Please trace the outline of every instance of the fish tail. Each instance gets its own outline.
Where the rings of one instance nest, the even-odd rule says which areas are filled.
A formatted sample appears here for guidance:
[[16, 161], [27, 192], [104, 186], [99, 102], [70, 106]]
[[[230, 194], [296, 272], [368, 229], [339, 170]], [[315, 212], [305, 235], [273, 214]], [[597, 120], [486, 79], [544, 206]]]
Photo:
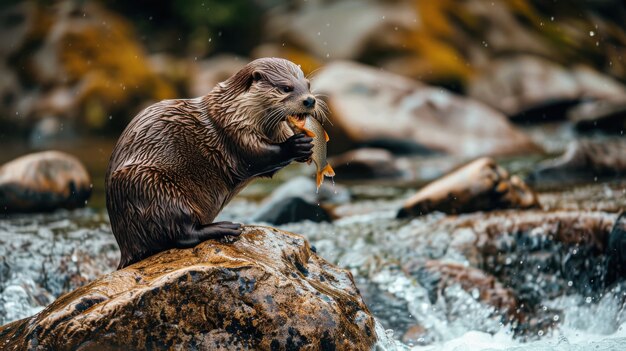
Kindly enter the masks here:
[[317, 188], [319, 188], [323, 182], [325, 176], [331, 177], [335, 176], [335, 172], [329, 164], [328, 164], [323, 168], [317, 172], [316, 178]]

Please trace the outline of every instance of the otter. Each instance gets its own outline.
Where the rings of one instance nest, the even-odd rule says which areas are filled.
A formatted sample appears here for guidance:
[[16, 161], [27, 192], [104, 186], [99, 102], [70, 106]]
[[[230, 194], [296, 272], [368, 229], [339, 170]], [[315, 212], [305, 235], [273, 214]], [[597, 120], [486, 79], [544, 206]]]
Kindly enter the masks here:
[[105, 179], [106, 203], [113, 232], [121, 252], [120, 269], [154, 254], [173, 248], [190, 248], [206, 240], [238, 235], [242, 232], [241, 224], [229, 222], [213, 222], [216, 216], [237, 193], [256, 177], [270, 177], [293, 161], [307, 162], [312, 154], [312, 139], [302, 134], [295, 134], [287, 124], [287, 116], [301, 118], [310, 115], [321, 121], [327, 112], [327, 106], [310, 91], [310, 84], [299, 67], [288, 60], [276, 58], [262, 58], [251, 62], [225, 81], [217, 84], [207, 95], [192, 99], [164, 100], [148, 107], [133, 118], [120, 137], [112, 153]]

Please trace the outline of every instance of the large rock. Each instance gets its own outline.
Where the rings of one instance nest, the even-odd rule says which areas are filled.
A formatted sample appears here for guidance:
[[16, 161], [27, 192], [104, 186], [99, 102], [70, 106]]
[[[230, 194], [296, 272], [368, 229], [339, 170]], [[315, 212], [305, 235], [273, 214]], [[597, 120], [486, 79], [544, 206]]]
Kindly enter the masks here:
[[122, 349], [193, 349], [208, 350], [261, 349], [291, 350], [302, 349], [347, 350], [369, 350], [376, 340], [373, 318], [360, 298], [350, 273], [330, 264], [312, 252], [307, 241], [301, 236], [264, 227], [247, 227], [242, 235], [232, 242], [209, 240], [192, 249], [167, 251], [105, 276], [62, 297], [35, 316], [0, 327], [0, 344], [4, 350], [41, 349], [71, 350]]
[[318, 72], [312, 82], [313, 91], [327, 95], [334, 125], [329, 128], [330, 139], [329, 148], [346, 150], [355, 144], [365, 144], [380, 140], [394, 140], [408, 142], [426, 147], [432, 150], [470, 157], [485, 155], [505, 155], [535, 152], [540, 149], [525, 134], [511, 126], [506, 117], [481, 103], [463, 98], [439, 88], [428, 87], [412, 80], [362, 65], [346, 62], [336, 62], [328, 65]]
[[0, 213], [23, 212], [35, 212], [48, 211], [60, 208], [72, 209], [84, 206], [91, 193], [92, 186], [89, 174], [81, 162], [73, 156], [57, 151], [47, 151], [22, 156], [3, 165], [0, 169]]
[[584, 98], [601, 99], [617, 99], [626, 97], [626, 88], [611, 78], [603, 75], [587, 67], [576, 67], [568, 69], [545, 59], [529, 56], [518, 56], [511, 58], [499, 59], [486, 66], [470, 83], [468, 89], [469, 96], [476, 98], [502, 111], [514, 120], [527, 121], [538, 121], [564, 119], [568, 110]]
[[593, 141], [584, 139], [571, 142], [563, 155], [555, 159], [547, 160], [539, 164], [533, 172], [528, 176], [528, 182], [539, 185], [558, 185], [596, 181], [599, 179], [605, 179], [620, 178], [626, 176], [626, 141], [621, 139], [598, 141]]
[[509, 176], [508, 172], [496, 164], [492, 158], [481, 158], [462, 167], [427, 185], [406, 201], [397, 216], [402, 217], [423, 215], [435, 211], [439, 211], [451, 214], [510, 208], [530, 208], [539, 206], [537, 195], [518, 176]]

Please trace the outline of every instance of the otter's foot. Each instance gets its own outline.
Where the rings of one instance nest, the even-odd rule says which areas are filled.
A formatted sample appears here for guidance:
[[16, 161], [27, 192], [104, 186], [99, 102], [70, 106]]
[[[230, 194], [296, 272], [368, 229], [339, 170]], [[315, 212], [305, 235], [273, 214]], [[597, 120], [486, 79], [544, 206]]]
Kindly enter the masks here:
[[218, 222], [191, 228], [186, 232], [184, 236], [177, 239], [175, 244], [177, 248], [189, 248], [194, 247], [200, 243], [210, 239], [217, 239], [229, 236], [239, 236], [242, 232], [242, 224], [225, 221], [223, 222]]

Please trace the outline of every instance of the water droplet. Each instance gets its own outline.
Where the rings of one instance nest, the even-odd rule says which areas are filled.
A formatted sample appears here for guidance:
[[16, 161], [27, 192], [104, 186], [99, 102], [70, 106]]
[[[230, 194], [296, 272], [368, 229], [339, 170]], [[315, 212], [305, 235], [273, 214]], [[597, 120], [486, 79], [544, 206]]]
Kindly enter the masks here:
[[595, 32], [594, 31], [590, 31], [589, 34], [592, 38], [595, 34]]
[[590, 303], [592, 302], [592, 297], [588, 296], [585, 298], [585, 302], [589, 304]]
[[545, 333], [541, 330], [538, 331], [538, 336], [543, 336], [544, 334]]
[[553, 318], [553, 319], [555, 322], [559, 320], [560, 317], [558, 315], [554, 315]]
[[567, 287], [572, 287], [573, 286], [573, 282], [572, 281], [568, 281], [567, 285], [569, 286]]

